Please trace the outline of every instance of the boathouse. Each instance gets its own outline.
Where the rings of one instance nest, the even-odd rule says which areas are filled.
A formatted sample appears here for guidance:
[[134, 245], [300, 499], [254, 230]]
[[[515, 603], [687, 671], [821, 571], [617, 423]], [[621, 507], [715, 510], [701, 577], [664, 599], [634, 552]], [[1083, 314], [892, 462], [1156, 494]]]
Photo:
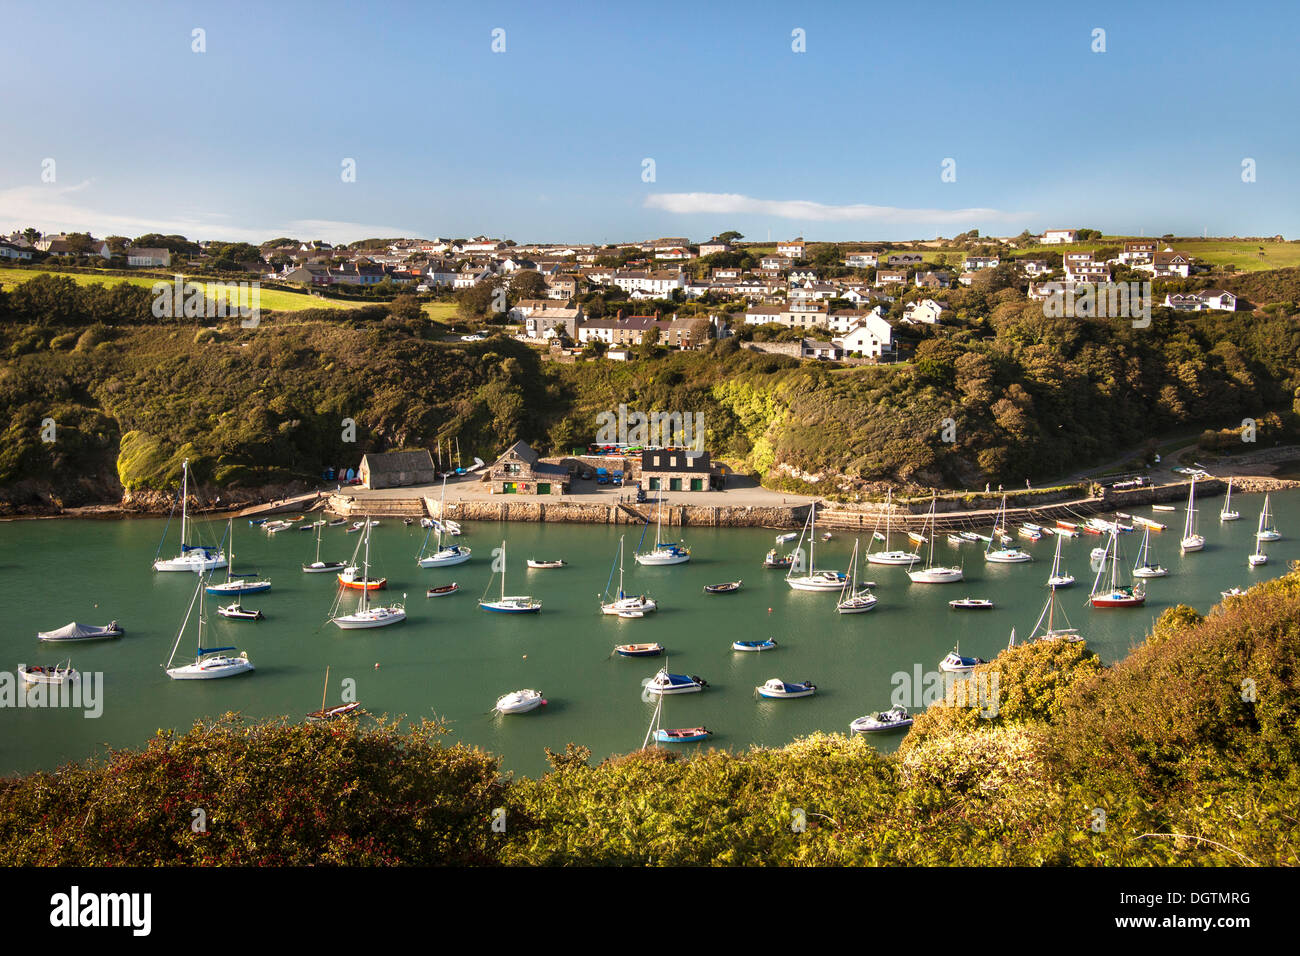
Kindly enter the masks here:
[[650, 449], [642, 451], [640, 486], [644, 491], [698, 491], [719, 490], [723, 488], [723, 474], [711, 465], [709, 452], [679, 448], [675, 449]]
[[560, 495], [568, 493], [570, 479], [568, 469], [561, 465], [542, 462], [536, 451], [525, 442], [517, 441], [491, 465], [485, 478], [490, 484], [492, 494]]
[[427, 448], [422, 450], [379, 453], [371, 453], [363, 456], [359, 471], [362, 485], [370, 490], [433, 483], [436, 479], [435, 471], [431, 456]]

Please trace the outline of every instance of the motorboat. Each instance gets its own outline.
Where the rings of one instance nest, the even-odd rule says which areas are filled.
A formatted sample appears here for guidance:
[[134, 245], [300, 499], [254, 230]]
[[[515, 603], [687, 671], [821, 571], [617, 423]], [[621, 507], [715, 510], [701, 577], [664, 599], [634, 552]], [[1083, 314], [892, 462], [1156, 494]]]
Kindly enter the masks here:
[[61, 665], [25, 665], [21, 664], [15, 669], [25, 683], [32, 684], [63, 685], [72, 683], [79, 680], [79, 672], [71, 667], [70, 660]]
[[708, 684], [700, 677], [691, 675], [671, 674], [662, 669], [645, 684], [646, 692], [653, 695], [671, 695], [698, 692], [703, 690]]
[[530, 712], [546, 704], [547, 702], [540, 691], [529, 689], [515, 690], [497, 699], [495, 710], [502, 714], [513, 714]]
[[740, 580], [732, 582], [709, 585], [705, 585], [703, 589], [705, 593], [714, 594], [720, 594], [733, 593], [740, 590], [743, 582]]
[[756, 693], [763, 698], [772, 699], [789, 699], [805, 697], [813, 695], [816, 690], [816, 685], [809, 681], [790, 683], [778, 678], [772, 678], [755, 688]]
[[567, 566], [566, 562], [560, 559], [552, 560], [544, 560], [528, 559], [526, 563], [527, 567], [531, 569], [559, 569]]
[[770, 569], [785, 569], [791, 566], [793, 558], [790, 554], [783, 556], [778, 555], [777, 549], [773, 548], [768, 551], [761, 566]]
[[227, 618], [241, 620], [259, 620], [263, 619], [263, 613], [259, 610], [243, 608], [238, 601], [227, 606], [218, 606], [217, 611], [220, 616]]
[[446, 596], [455, 593], [459, 590], [459, 585], [455, 582], [448, 584], [429, 588], [426, 593], [427, 598]]
[[943, 658], [939, 664], [941, 670], [952, 673], [966, 673], [973, 671], [975, 667], [989, 663], [982, 658], [965, 656], [960, 655], [959, 650], [956, 648]]
[[696, 728], [656, 729], [653, 738], [658, 743], [674, 743], [697, 742], [707, 739], [712, 733], [705, 727], [701, 726]]
[[994, 608], [994, 604], [991, 600], [967, 597], [950, 601], [948, 601], [950, 608], [957, 610], [986, 610]]
[[69, 642], [92, 641], [120, 638], [124, 633], [124, 628], [115, 620], [106, 626], [84, 625], [74, 621], [56, 630], [37, 632], [38, 640], [45, 642]]
[[898, 706], [891, 709], [860, 717], [850, 723], [850, 732], [857, 733], [887, 732], [906, 728], [911, 726], [914, 720], [905, 707]]

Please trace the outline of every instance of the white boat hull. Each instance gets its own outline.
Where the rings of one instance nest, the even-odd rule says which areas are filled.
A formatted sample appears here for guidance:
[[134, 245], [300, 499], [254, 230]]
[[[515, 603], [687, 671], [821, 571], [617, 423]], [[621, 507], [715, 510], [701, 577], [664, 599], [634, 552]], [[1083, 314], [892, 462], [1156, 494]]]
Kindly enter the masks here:
[[637, 597], [626, 597], [601, 606], [602, 613], [608, 615], [622, 615], [632, 612], [641, 612], [642, 614], [655, 611], [658, 604], [652, 599]]
[[1169, 572], [1165, 568], [1157, 566], [1158, 567], [1147, 567], [1135, 568], [1133, 572], [1134, 577], [1141, 578], [1154, 578], [1167, 576]]
[[229, 677], [254, 671], [254, 666], [244, 653], [238, 657], [220, 656], [206, 658], [189, 664], [167, 669], [168, 677], [177, 680], [205, 680]]
[[681, 554], [666, 552], [650, 552], [634, 556], [636, 562], [644, 566], [667, 566], [683, 564], [689, 562], [690, 554]]
[[963, 580], [963, 569], [952, 567], [936, 567], [908, 572], [909, 577], [913, 583], [933, 583], [938, 584], [959, 582]]
[[792, 589], [804, 591], [819, 592], [837, 591], [842, 590], [847, 579], [845, 575], [834, 572], [818, 572], [812, 575], [797, 576], [787, 578], [786, 582]]
[[223, 569], [227, 567], [227, 563], [224, 553], [220, 553], [214, 556], [205, 558], [201, 551], [192, 551], [174, 558], [156, 560], [153, 566], [155, 571], [165, 572], [169, 571], [180, 572], [198, 572], [217, 569]]
[[1183, 552], [1192, 552], [1201, 551], [1205, 545], [1205, 539], [1199, 535], [1195, 535], [1184, 538], [1180, 541], [1180, 547]]
[[1025, 552], [1014, 549], [1003, 550], [986, 552], [985, 557], [986, 561], [992, 563], [1020, 563], [1027, 562], [1032, 560], [1032, 556]]
[[364, 629], [381, 627], [397, 623], [405, 620], [406, 616], [404, 609], [392, 607], [381, 607], [334, 618], [332, 622], [342, 629]]
[[881, 552], [869, 553], [865, 556], [869, 564], [884, 565], [908, 565], [918, 562], [920, 558], [920, 554], [895, 551]]
[[422, 568], [446, 567], [462, 564], [470, 560], [471, 550], [467, 548], [458, 548], [455, 552], [445, 549], [434, 554], [419, 559], [417, 563]]
[[530, 690], [515, 692], [503, 696], [496, 702], [496, 710], [503, 714], [512, 714], [525, 713], [536, 709], [541, 706], [544, 701], [540, 692]]

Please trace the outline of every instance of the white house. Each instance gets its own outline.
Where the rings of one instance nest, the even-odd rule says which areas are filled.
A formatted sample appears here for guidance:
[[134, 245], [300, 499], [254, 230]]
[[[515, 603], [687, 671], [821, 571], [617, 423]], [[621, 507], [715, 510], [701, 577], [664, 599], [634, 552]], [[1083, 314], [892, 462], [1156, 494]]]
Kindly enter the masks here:
[[1016, 261], [1020, 268], [1027, 276], [1033, 277], [1047, 274], [1052, 271], [1046, 260], [1037, 260], [1024, 259]]
[[1156, 278], [1189, 277], [1192, 269], [1192, 262], [1191, 257], [1174, 251], [1170, 248], [1164, 251], [1154, 253], [1151, 262], [1137, 264], [1134, 268], [1139, 271], [1147, 272]]
[[845, 261], [846, 266], [852, 268], [876, 268], [879, 258], [877, 253], [871, 252], [855, 252], [847, 255]]
[[776, 249], [776, 255], [790, 259], [800, 259], [805, 257], [806, 248], [806, 244], [801, 237], [795, 240], [783, 242], [778, 242]]
[[1178, 294], [1178, 293], [1167, 294], [1163, 306], [1182, 311], [1198, 311], [1209, 310], [1236, 311], [1236, 296], [1226, 290], [1212, 289], [1198, 292]]
[[827, 327], [835, 335], [845, 335], [857, 326], [871, 322], [875, 323], [878, 331], [881, 327], [888, 330], [889, 326], [881, 306], [877, 306], [870, 310], [837, 310], [829, 312], [827, 316]]
[[892, 329], [888, 322], [874, 311], [867, 315], [864, 322], [856, 326], [844, 335], [834, 340], [835, 344], [839, 345], [845, 355], [853, 355], [878, 359], [886, 353], [893, 353]]
[[1045, 245], [1071, 243], [1077, 241], [1077, 230], [1069, 229], [1053, 229], [1045, 231], [1039, 242]]
[[983, 256], [967, 256], [963, 262], [963, 270], [969, 272], [980, 271], [978, 270], [995, 267], [1000, 264], [1000, 258], [996, 256], [987, 257]]
[[643, 271], [629, 271], [615, 271], [612, 277], [612, 284], [624, 290], [631, 297], [668, 298], [674, 289], [685, 289], [685, 276], [681, 271], [671, 270]]
[[165, 248], [130, 248], [126, 250], [127, 265], [134, 267], [169, 267], [171, 263], [171, 252]]
[[902, 322], [910, 324], [939, 324], [947, 308], [946, 303], [942, 303], [930, 298], [926, 298], [918, 302], [914, 301], [905, 305]]

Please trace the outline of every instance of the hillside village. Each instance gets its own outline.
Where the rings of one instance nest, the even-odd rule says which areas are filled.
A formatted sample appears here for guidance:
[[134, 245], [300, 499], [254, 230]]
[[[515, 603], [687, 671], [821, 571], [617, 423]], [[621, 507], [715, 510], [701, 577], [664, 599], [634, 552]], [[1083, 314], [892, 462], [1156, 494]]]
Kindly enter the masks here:
[[[471, 290], [484, 290], [479, 317], [515, 327], [519, 340], [550, 347], [558, 356], [626, 358], [632, 348], [648, 343], [689, 350], [747, 328], [767, 327], [766, 343], [749, 347], [806, 358], [858, 362], [891, 362], [907, 358], [899, 327], [940, 326], [953, 315], [944, 293], [954, 288], [1020, 288], [1032, 300], [1121, 279], [1179, 283], [1211, 269], [1158, 239], [1125, 240], [1111, 256], [1075, 248], [1091, 230], [1059, 229], [1002, 239], [961, 236], [952, 242], [979, 252], [924, 248], [893, 252], [885, 243], [855, 250], [797, 238], [760, 246], [729, 232], [695, 244], [681, 236], [607, 246], [518, 243], [498, 238], [368, 240], [341, 247], [321, 241], [274, 240], [261, 246], [188, 241], [180, 237], [144, 237], [182, 241], [188, 251], [84, 234], [44, 236], [30, 229], [0, 238], [0, 259], [19, 265], [38, 262], [93, 264], [143, 270], [222, 268], [262, 282], [325, 296], [407, 291], [426, 298], [463, 297]], [[1160, 290], [1154, 304], [1181, 311], [1237, 310], [1237, 296], [1222, 288]]]

